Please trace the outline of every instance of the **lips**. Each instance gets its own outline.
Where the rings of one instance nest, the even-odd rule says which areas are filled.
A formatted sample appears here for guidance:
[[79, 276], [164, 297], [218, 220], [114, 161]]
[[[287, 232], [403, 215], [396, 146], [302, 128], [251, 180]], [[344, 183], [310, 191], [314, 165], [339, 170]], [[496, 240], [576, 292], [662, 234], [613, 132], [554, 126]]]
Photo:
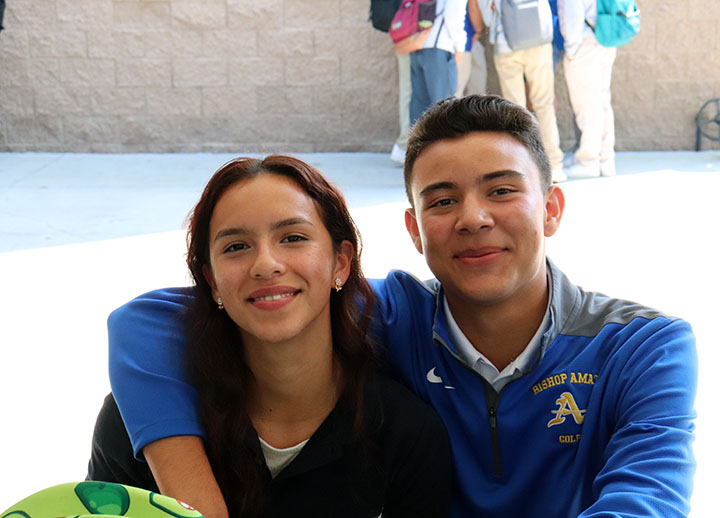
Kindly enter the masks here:
[[465, 249], [455, 254], [454, 257], [464, 264], [473, 265], [487, 264], [493, 262], [504, 254], [508, 249], [501, 247], [480, 247], [478, 248], [471, 248]]
[[278, 285], [276, 286], [264, 287], [253, 291], [247, 299], [252, 307], [264, 311], [270, 312], [282, 309], [292, 303], [301, 290], [291, 286]]
[[268, 287], [258, 289], [252, 292], [248, 298], [249, 302], [267, 302], [276, 301], [291, 297], [300, 292], [301, 291], [291, 286], [285, 286], [280, 285]]

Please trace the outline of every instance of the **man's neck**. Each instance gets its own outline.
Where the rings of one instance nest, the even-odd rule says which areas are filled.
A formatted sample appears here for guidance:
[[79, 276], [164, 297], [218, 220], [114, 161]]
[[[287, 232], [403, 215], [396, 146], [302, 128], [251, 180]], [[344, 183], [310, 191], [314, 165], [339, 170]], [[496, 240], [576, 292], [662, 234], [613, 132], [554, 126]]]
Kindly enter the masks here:
[[528, 345], [543, 321], [546, 312], [550, 294], [547, 281], [543, 287], [499, 303], [483, 305], [479, 304], [471, 305], [464, 300], [460, 301], [448, 296], [448, 306], [457, 325], [475, 349], [483, 355], [500, 371], [513, 361]]

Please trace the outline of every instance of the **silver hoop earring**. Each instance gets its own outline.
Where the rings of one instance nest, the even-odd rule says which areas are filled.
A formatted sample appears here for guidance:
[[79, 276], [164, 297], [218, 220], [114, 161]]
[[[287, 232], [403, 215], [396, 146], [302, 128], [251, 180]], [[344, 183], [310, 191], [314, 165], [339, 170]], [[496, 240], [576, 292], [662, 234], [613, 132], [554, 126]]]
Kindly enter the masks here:
[[334, 285], [336, 293], [341, 291], [343, 287], [342, 280], [338, 277], [339, 278], [335, 278], [334, 282], [335, 286]]
[[223, 310], [224, 308], [224, 306], [222, 300], [220, 296], [218, 296], [217, 301], [218, 310]]

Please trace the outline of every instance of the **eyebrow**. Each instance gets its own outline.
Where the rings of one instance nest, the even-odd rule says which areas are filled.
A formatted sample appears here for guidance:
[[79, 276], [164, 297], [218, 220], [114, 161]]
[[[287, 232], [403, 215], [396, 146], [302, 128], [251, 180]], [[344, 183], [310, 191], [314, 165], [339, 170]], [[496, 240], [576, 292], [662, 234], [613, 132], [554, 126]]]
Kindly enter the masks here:
[[[286, 227], [296, 225], [305, 225], [314, 226], [314, 224], [308, 219], [301, 217], [295, 217], [278, 221], [271, 225], [271, 230], [274, 231]], [[250, 233], [247, 229], [240, 227], [233, 227], [229, 228], [221, 229], [216, 235], [214, 239], [216, 241], [224, 237], [248, 235]]]
[[[478, 183], [485, 183], [496, 179], [505, 177], [518, 178], [527, 178], [527, 175], [518, 171], [512, 170], [500, 170], [481, 175], [478, 179]], [[454, 189], [458, 187], [455, 182], [443, 181], [428, 185], [420, 191], [419, 196], [422, 197], [439, 190], [447, 190]]]

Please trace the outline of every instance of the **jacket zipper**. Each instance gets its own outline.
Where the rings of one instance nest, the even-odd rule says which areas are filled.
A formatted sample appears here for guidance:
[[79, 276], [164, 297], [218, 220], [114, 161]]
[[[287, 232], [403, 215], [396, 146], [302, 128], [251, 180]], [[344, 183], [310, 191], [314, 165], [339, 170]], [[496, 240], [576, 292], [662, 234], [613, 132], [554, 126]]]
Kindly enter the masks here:
[[502, 476], [503, 472], [499, 433], [497, 422], [497, 411], [501, 395], [507, 386], [503, 387], [499, 393], [495, 391], [494, 387], [481, 375], [469, 366], [449, 348], [443, 339], [434, 331], [433, 339], [444, 347], [456, 359], [460, 362], [460, 364], [481, 378], [485, 388], [485, 395], [486, 405], [488, 409], [489, 424], [491, 432], [491, 438], [493, 454], [493, 474], [497, 476]]
[[501, 393], [497, 393], [492, 386], [491, 386], [483, 379], [485, 383], [485, 391], [491, 435], [492, 448], [493, 452], [493, 474], [500, 477], [503, 473], [502, 458], [501, 454], [499, 433], [497, 419], [497, 411]]

